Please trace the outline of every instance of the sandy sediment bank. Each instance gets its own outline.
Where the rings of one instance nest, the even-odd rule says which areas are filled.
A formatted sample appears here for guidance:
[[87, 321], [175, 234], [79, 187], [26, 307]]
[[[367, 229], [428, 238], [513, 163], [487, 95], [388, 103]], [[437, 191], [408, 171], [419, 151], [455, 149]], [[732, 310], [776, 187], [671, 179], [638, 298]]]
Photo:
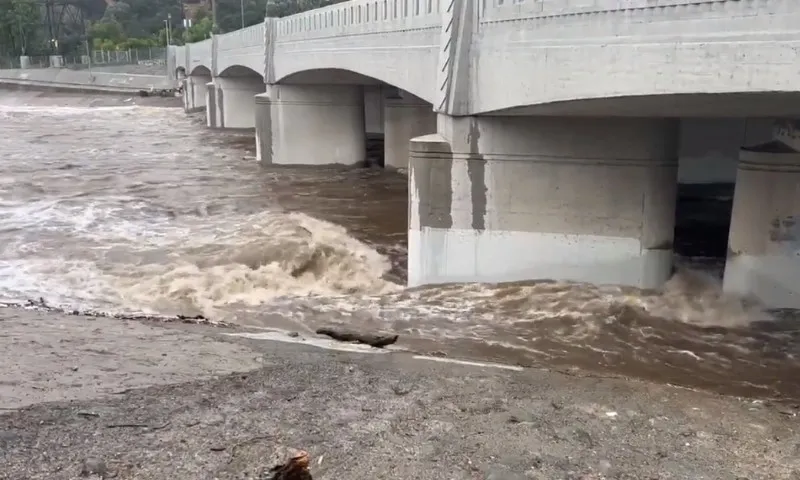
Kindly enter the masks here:
[[0, 479], [77, 479], [83, 470], [105, 470], [105, 478], [134, 479], [262, 478], [276, 450], [295, 446], [311, 452], [314, 479], [602, 479], [788, 479], [800, 472], [796, 451], [800, 441], [795, 410], [759, 402], [651, 384], [534, 369], [519, 371], [422, 361], [401, 353], [352, 353], [227, 336], [230, 330], [198, 326], [161, 326], [157, 324], [41, 312], [3, 310], [0, 325], [0, 351], [11, 362], [0, 375], [0, 397], [7, 411], [0, 416]]

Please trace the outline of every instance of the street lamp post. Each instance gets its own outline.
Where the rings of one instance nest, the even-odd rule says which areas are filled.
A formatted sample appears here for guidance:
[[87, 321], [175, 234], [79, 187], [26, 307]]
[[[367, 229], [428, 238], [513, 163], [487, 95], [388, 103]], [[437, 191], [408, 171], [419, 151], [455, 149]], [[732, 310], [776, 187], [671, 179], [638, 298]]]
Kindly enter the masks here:
[[213, 34], [217, 34], [219, 29], [217, 19], [217, 0], [210, 0], [212, 9], [212, 32]]
[[92, 81], [94, 81], [94, 77], [92, 73], [92, 51], [90, 50], [90, 46], [88, 36], [85, 36], [85, 46], [87, 54], [87, 58], [88, 72], [90, 77]]
[[168, 15], [168, 19], [164, 20], [165, 26], [166, 45], [168, 46], [171, 45], [171, 38], [170, 25], [171, 15]]
[[242, 30], [245, 26], [244, 11], [244, 0], [240, 0], [240, 4], [241, 20], [241, 26]]

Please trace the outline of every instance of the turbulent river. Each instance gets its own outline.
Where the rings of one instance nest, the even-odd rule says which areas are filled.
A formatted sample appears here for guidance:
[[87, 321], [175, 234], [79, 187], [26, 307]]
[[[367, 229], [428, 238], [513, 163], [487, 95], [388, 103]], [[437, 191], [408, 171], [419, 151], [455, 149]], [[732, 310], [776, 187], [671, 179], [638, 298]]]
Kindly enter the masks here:
[[[408, 348], [418, 351], [532, 366], [575, 368], [759, 397], [800, 399], [800, 338], [792, 312], [767, 312], [755, 305], [721, 295], [717, 281], [721, 262], [710, 258], [677, 258], [685, 267], [660, 291], [547, 281], [500, 284], [458, 284], [405, 289], [406, 177], [377, 169], [334, 167], [260, 167], [254, 159], [253, 135], [206, 130], [202, 116], [186, 116], [180, 109], [135, 105], [140, 99], [0, 92], [0, 299], [11, 302], [40, 298], [60, 308], [122, 313], [199, 315], [253, 327], [277, 327], [304, 332], [332, 323], [398, 332]], [[720, 233], [700, 232], [697, 245]], [[690, 205], [682, 207], [687, 216], [698, 210]]]

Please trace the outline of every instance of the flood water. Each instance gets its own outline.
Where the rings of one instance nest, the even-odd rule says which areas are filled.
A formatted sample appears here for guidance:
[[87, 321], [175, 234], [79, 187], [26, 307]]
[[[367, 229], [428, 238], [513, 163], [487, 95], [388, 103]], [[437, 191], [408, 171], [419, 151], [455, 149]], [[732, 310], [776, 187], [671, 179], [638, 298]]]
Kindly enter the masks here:
[[800, 333], [791, 312], [778, 315], [720, 293], [718, 283], [725, 246], [725, 211], [730, 208], [730, 190], [710, 193], [719, 201], [684, 200], [678, 208], [682, 219], [676, 244], [683, 269], [660, 291], [547, 281], [504, 284], [458, 284], [405, 289], [407, 179], [403, 175], [376, 169], [336, 167], [261, 167], [255, 161], [252, 135], [206, 130], [202, 116], [186, 116], [180, 109], [133, 105], [140, 100], [0, 91], [0, 299], [11, 302], [42, 298], [49, 304], [69, 309], [122, 313], [201, 315], [249, 326], [284, 328], [304, 332], [332, 323], [398, 332], [405, 346], [415, 351], [533, 366], [582, 369], [758, 397], [800, 399]]

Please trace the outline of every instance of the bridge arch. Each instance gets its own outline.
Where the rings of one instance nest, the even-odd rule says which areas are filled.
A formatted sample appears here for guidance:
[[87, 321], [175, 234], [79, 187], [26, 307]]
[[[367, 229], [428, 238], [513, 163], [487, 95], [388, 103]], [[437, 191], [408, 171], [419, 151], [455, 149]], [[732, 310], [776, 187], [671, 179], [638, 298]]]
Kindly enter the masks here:
[[230, 78], [245, 77], [257, 77], [263, 80], [263, 74], [259, 72], [248, 66], [240, 65], [231, 65], [218, 73], [217, 77], [226, 77]]
[[187, 113], [195, 112], [205, 110], [207, 106], [208, 84], [212, 82], [212, 75], [210, 69], [202, 65], [197, 65], [189, 71], [187, 76], [187, 69], [179, 66], [177, 76], [183, 83], [184, 89], [183, 93], [184, 107]]
[[380, 68], [373, 68], [365, 64], [363, 69], [350, 69], [338, 68], [333, 66], [324, 68], [304, 69], [293, 71], [286, 71], [276, 76], [276, 83], [288, 85], [388, 85], [407, 92], [433, 105], [435, 98], [435, 79], [428, 85], [425, 77], [430, 75], [426, 72], [405, 72], [401, 75], [390, 75], [390, 71]]
[[210, 68], [202, 64], [193, 67], [189, 73], [190, 76], [195, 76], [210, 77], [212, 76]]

